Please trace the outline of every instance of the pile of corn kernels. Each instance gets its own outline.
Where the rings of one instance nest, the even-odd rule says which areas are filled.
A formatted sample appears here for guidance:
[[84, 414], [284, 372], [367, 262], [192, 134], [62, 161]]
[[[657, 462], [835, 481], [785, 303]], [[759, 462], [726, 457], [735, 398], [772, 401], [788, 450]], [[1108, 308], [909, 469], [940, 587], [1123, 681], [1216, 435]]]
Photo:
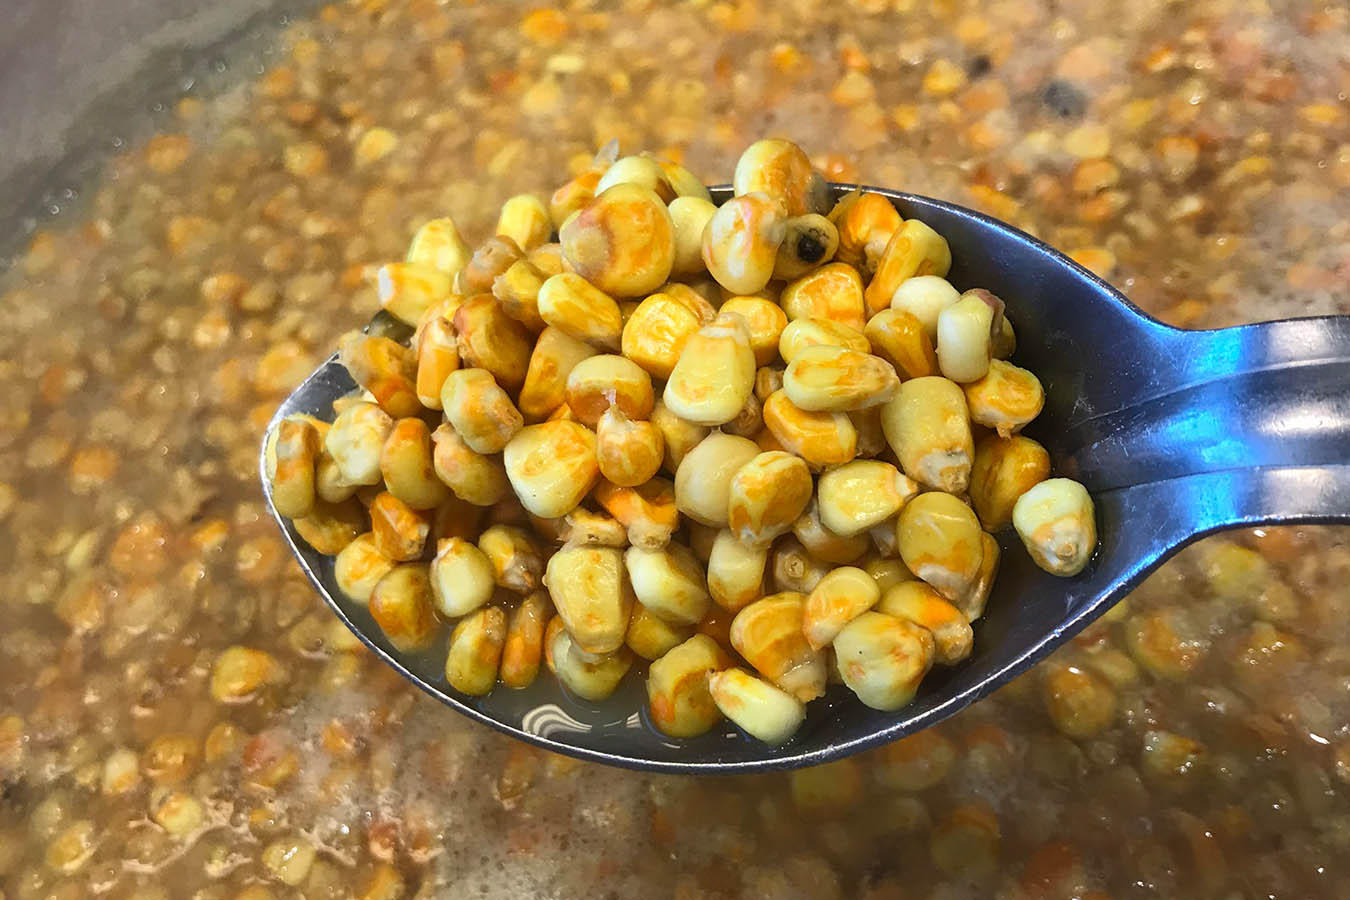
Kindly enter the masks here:
[[283, 419], [269, 438], [272, 503], [317, 551], [335, 555], [335, 579], [348, 600], [365, 605], [395, 650], [422, 651], [453, 621], [445, 672], [449, 686], [469, 696], [531, 685], [543, 662], [574, 695], [595, 702], [611, 696], [638, 656], [649, 661], [647, 688], [652, 723], [672, 737], [695, 737], [726, 717], [752, 736], [774, 745], [790, 738], [834, 675], [871, 708], [894, 711], [911, 701], [929, 668], [965, 660], [997, 573], [1000, 546], [990, 534], [1012, 524], [1037, 565], [1059, 576], [1080, 573], [1097, 544], [1092, 501], [1077, 481], [1051, 477], [1048, 452], [1018, 432], [1041, 412], [1045, 393], [1033, 373], [1009, 363], [1016, 341], [1001, 299], [984, 288], [960, 292], [945, 280], [952, 258], [944, 238], [918, 219], [904, 220], [883, 195], [855, 190], [832, 204], [830, 188], [798, 146], [764, 139], [746, 149], [735, 168], [734, 197], [717, 207], [703, 184], [679, 165], [647, 155], [618, 158], [612, 145], [549, 199], [520, 194], [504, 203], [494, 235], [471, 255], [450, 218], [434, 219], [419, 229], [405, 259], [372, 273], [389, 323], [343, 339], [339, 357], [360, 388], [335, 404], [332, 424], [305, 415]]

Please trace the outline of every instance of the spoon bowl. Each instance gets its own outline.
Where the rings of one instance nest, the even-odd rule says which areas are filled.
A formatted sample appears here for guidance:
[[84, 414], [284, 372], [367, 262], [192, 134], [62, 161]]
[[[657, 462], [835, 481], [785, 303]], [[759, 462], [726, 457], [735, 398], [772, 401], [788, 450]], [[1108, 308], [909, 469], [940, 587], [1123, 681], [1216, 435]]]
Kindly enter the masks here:
[[[402, 653], [391, 646], [365, 608], [343, 598], [334, 581], [332, 560], [309, 547], [274, 507], [265, 470], [262, 479], [267, 503], [305, 573], [329, 606], [376, 655], [424, 691], [467, 717], [548, 750], [610, 765], [671, 773], [743, 773], [811, 766], [890, 742], [943, 720], [1024, 672], [1104, 612], [1175, 551], [1203, 535], [1226, 528], [1278, 523], [1350, 522], [1350, 316], [1288, 320], [1210, 331], [1180, 331], [1147, 316], [1108, 284], [1052, 248], [1013, 227], [960, 206], [916, 195], [866, 187], [890, 199], [905, 219], [919, 218], [948, 240], [954, 260], [948, 279], [959, 291], [984, 286], [1002, 297], [1019, 342], [1011, 361], [1036, 373], [1047, 392], [1044, 411], [1024, 432], [1048, 448], [1054, 473], [1083, 481], [1096, 505], [1099, 547], [1085, 571], [1068, 579], [1051, 576], [1035, 566], [1010, 528], [997, 535], [1004, 555], [984, 617], [974, 624], [974, 652], [958, 666], [934, 668], [911, 704], [895, 712], [871, 711], [840, 684], [807, 707], [807, 719], [789, 743], [774, 748], [742, 735], [728, 722], [697, 738], [675, 740], [649, 723], [643, 676], [635, 670], [608, 701], [591, 703], [569, 696], [547, 672], [521, 692], [500, 686], [486, 697], [469, 697], [451, 689], [445, 679], [446, 634], [426, 652]], [[332, 419], [331, 402], [356, 386], [334, 355], [285, 400], [270, 424], [296, 412]], [[724, 185], [710, 190], [719, 205], [732, 195]], [[831, 185], [836, 198], [858, 186]]]

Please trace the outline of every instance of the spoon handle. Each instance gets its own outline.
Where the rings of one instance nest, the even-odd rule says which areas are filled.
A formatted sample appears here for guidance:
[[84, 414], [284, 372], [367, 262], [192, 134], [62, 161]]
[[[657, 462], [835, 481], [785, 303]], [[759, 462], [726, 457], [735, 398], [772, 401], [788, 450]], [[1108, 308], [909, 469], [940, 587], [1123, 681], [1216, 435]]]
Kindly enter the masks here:
[[1149, 385], [1139, 397], [1114, 410], [1070, 425], [1054, 442], [1068, 471], [1094, 491], [1142, 495], [1141, 486], [1160, 486], [1170, 510], [1153, 512], [1193, 536], [1232, 526], [1300, 522], [1350, 522], [1350, 315], [1276, 321], [1208, 331], [1184, 331], [1161, 326], [1153, 334], [1158, 355]]

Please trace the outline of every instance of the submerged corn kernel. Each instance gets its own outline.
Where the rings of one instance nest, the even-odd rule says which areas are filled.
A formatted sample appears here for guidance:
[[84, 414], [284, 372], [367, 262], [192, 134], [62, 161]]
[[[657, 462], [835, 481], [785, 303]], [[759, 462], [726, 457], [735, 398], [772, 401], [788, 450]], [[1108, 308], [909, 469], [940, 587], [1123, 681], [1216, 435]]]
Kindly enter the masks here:
[[604, 411], [613, 407], [632, 419], [645, 420], [651, 414], [655, 400], [650, 376], [638, 365], [622, 356], [605, 354], [589, 357], [576, 364], [568, 375], [566, 391], [566, 402], [573, 415], [587, 427], [596, 428]]
[[783, 451], [760, 452], [739, 468], [731, 479], [728, 498], [728, 527], [741, 542], [753, 545], [766, 545], [789, 530], [810, 502], [813, 486], [810, 472], [803, 459]]
[[546, 592], [541, 590], [529, 594], [511, 614], [507, 625], [505, 639], [500, 660], [500, 677], [503, 684], [512, 689], [522, 689], [531, 685], [537, 676], [543, 653], [544, 631], [548, 621], [554, 614], [551, 601]]
[[810, 646], [802, 631], [805, 598], [801, 594], [788, 592], [776, 594], [759, 599], [740, 610], [732, 621], [730, 639], [735, 650], [762, 675], [801, 702], [808, 702], [824, 693], [826, 681], [826, 668], [824, 655]]
[[1023, 493], [1049, 477], [1051, 465], [1048, 452], [1037, 442], [1020, 435], [1005, 437], [989, 435], [976, 444], [969, 489], [971, 501], [984, 529], [991, 532], [998, 531], [1011, 523], [1014, 505]]
[[621, 339], [622, 353], [654, 377], [660, 379], [668, 379], [689, 340], [702, 326], [695, 312], [668, 293], [657, 292], [644, 299], [628, 318], [623, 327]]
[[898, 390], [900, 381], [891, 365], [878, 357], [852, 350], [822, 346], [803, 348], [788, 365], [784, 374], [783, 391], [798, 409], [814, 412], [825, 411], [837, 412], [864, 409], [886, 403]]
[[689, 625], [674, 625], [651, 612], [640, 602], [636, 602], [631, 615], [628, 630], [625, 637], [625, 645], [637, 656], [650, 661], [658, 659], [690, 637], [694, 631]]
[[838, 247], [839, 236], [835, 225], [827, 218], [817, 213], [788, 218], [785, 223], [785, 236], [779, 247], [774, 268], [773, 279], [790, 281], [801, 277], [812, 270], [829, 262], [834, 256]]
[[549, 211], [541, 199], [533, 194], [520, 194], [507, 199], [501, 208], [494, 234], [509, 238], [523, 251], [527, 252], [547, 242], [552, 232], [552, 223]]
[[[873, 273], [892, 236], [902, 223], [902, 218], [889, 199], [875, 192], [853, 192], [840, 200], [829, 214], [829, 219], [835, 224], [839, 237], [837, 257], [840, 261], [853, 266], [868, 277]], [[874, 314], [884, 307], [869, 308], [869, 313]]]
[[731, 421], [741, 412], [752, 392], [756, 366], [748, 328], [744, 319], [736, 313], [723, 314], [689, 338], [667, 381], [662, 398], [667, 408], [678, 416], [694, 424], [714, 426]]
[[907, 311], [888, 308], [877, 313], [867, 323], [864, 333], [876, 354], [891, 364], [902, 379], [908, 379], [936, 375], [939, 371], [937, 355], [931, 340], [917, 317]]
[[713, 639], [703, 634], [697, 634], [671, 650], [650, 665], [646, 686], [652, 722], [662, 732], [673, 737], [692, 737], [710, 730], [721, 717], [708, 690], [708, 675], [732, 666], [731, 659]]
[[737, 197], [755, 192], [764, 192], [784, 216], [800, 216], [812, 213], [824, 213], [828, 207], [829, 199], [828, 187], [821, 175], [815, 171], [804, 151], [794, 143], [783, 139], [762, 139], [748, 146], [738, 159], [733, 176], [733, 188]]
[[376, 584], [396, 565], [395, 561], [383, 555], [377, 548], [373, 533], [367, 532], [355, 538], [336, 555], [334, 562], [334, 579], [343, 595], [356, 603], [363, 604], [367, 603]]
[[432, 434], [433, 448], [433, 465], [436, 475], [460, 499], [477, 506], [490, 506], [500, 501], [510, 491], [511, 487], [502, 461], [494, 456], [486, 456], [472, 451], [450, 424], [442, 424]]
[[539, 589], [544, 567], [544, 556], [539, 546], [529, 532], [511, 525], [497, 524], [486, 529], [478, 538], [477, 545], [491, 563], [495, 584], [523, 595]]
[[357, 384], [370, 393], [381, 408], [390, 415], [396, 417], [415, 415], [420, 411], [415, 382], [416, 369], [413, 354], [409, 349], [388, 338], [355, 333], [342, 340], [339, 351], [339, 359]]
[[790, 591], [805, 595], [815, 588], [830, 570], [828, 566], [812, 557], [794, 536], [788, 536], [776, 541], [771, 552], [770, 567], [774, 586], [778, 592]]
[[898, 710], [912, 700], [922, 679], [932, 666], [935, 654], [934, 638], [928, 630], [912, 622], [869, 610], [854, 618], [840, 630], [833, 643], [839, 670], [845, 684], [869, 707], [883, 711]]
[[385, 556], [400, 562], [414, 560], [421, 556], [430, 528], [427, 517], [412, 508], [386, 490], [375, 497], [369, 509], [377, 549]]
[[504, 449], [503, 462], [511, 486], [527, 511], [542, 518], [558, 518], [567, 514], [579, 504], [599, 477], [595, 434], [577, 421], [552, 421], [526, 427], [516, 434]]
[[657, 549], [667, 544], [680, 522], [674, 486], [670, 481], [658, 477], [636, 487], [621, 487], [605, 481], [599, 482], [595, 489], [594, 499], [626, 529], [629, 542], [635, 547], [646, 549]]
[[509, 397], [486, 369], [470, 368], [451, 372], [444, 383], [441, 399], [445, 417], [468, 446], [476, 453], [489, 454], [500, 452], [510, 440], [523, 426], [523, 418]]
[[605, 547], [565, 547], [554, 554], [548, 562], [544, 581], [558, 614], [580, 649], [590, 654], [608, 654], [621, 648], [635, 597], [624, 566], [624, 555], [617, 549]]
[[791, 321], [785, 326], [780, 336], [778, 347], [779, 355], [785, 363], [790, 363], [806, 348], [818, 345], [841, 348], [868, 354], [871, 349], [869, 341], [861, 331], [832, 320], [817, 318], [806, 318]]
[[573, 368], [583, 360], [595, 355], [598, 351], [590, 345], [569, 335], [565, 331], [549, 326], [541, 332], [531, 354], [524, 383], [519, 393], [518, 402], [520, 411], [531, 420], [542, 420], [566, 402], [567, 380]]
[[394, 426], [394, 419], [376, 404], [358, 401], [337, 415], [324, 440], [325, 448], [331, 456], [343, 480], [350, 485], [377, 485], [381, 480], [380, 459], [383, 446]]
[[684, 276], [702, 273], [705, 269], [702, 254], [703, 236], [707, 226], [717, 211], [717, 207], [710, 201], [702, 197], [682, 196], [671, 201], [668, 208], [674, 235], [675, 250], [671, 274], [675, 276]]
[[613, 653], [600, 654], [584, 651], [566, 630], [559, 628], [547, 639], [548, 654], [555, 674], [568, 690], [585, 700], [598, 702], [611, 696], [631, 667], [634, 655], [626, 646], [620, 646]]
[[1042, 410], [1045, 400], [1044, 390], [1036, 376], [1029, 371], [998, 359], [991, 359], [985, 377], [963, 386], [972, 420], [977, 424], [995, 429], [1000, 437], [1007, 438], [1033, 420]]
[[443, 217], [428, 221], [418, 229], [409, 247], [406, 257], [406, 262], [432, 267], [453, 279], [468, 264], [470, 253], [452, 219]]
[[713, 432], [686, 454], [677, 471], [675, 481], [675, 497], [678, 510], [701, 524], [722, 528], [727, 527], [732, 480], [741, 467], [757, 456], [760, 451], [754, 442], [742, 437]]
[[429, 265], [411, 262], [398, 262], [382, 265], [376, 272], [376, 289], [381, 308], [400, 321], [409, 325], [417, 325], [427, 310], [450, 295], [452, 291], [452, 280], [451, 276]]
[[381, 451], [380, 466], [383, 479], [389, 493], [413, 509], [420, 510], [434, 509], [449, 497], [449, 489], [436, 475], [433, 462], [430, 431], [425, 422], [418, 418], [405, 418], [397, 421], [388, 436]]
[[969, 621], [974, 622], [982, 616], [987, 604], [998, 571], [1001, 555], [1001, 549], [996, 539], [987, 532], [981, 534], [982, 554], [981, 565], [976, 579], [967, 592], [954, 602]]
[[909, 278], [932, 275], [945, 277], [950, 269], [951, 261], [950, 249], [945, 239], [930, 227], [916, 219], [906, 221], [895, 231], [878, 261], [875, 273], [866, 290], [866, 304], [869, 309], [879, 310], [893, 304], [894, 293]]
[[890, 301], [890, 308], [900, 312], [906, 312], [918, 319], [931, 345], [937, 341], [938, 320], [942, 311], [958, 302], [962, 295], [945, 278], [935, 275], [926, 275], [911, 278], [903, 282], [894, 292]]
[[635, 596], [650, 613], [674, 625], [694, 625], [703, 619], [708, 610], [710, 598], [705, 581], [704, 573], [692, 551], [677, 542], [671, 542], [659, 549], [649, 549], [630, 547], [624, 552], [624, 561]]
[[860, 534], [889, 520], [911, 499], [919, 493], [919, 485], [890, 464], [877, 460], [855, 460], [821, 475], [818, 487], [818, 507], [821, 523], [832, 532], [844, 537]]
[[575, 273], [608, 295], [619, 297], [636, 297], [651, 293], [669, 278], [675, 257], [674, 229], [665, 204], [654, 191], [636, 184], [620, 183], [602, 191], [560, 227], [560, 236], [564, 257]]
[[538, 294], [548, 276], [526, 259], [521, 259], [514, 262], [493, 281], [491, 292], [500, 304], [505, 313], [523, 324], [533, 332], [542, 331], [546, 325], [538, 310]]
[[903, 382], [896, 394], [883, 408], [882, 423], [888, 441], [906, 475], [927, 486], [952, 493], [962, 493], [968, 488], [974, 448], [965, 396], [958, 385], [942, 377], [933, 376], [913, 379]]
[[427, 322], [422, 328], [415, 342], [417, 364], [414, 382], [417, 399], [421, 405], [431, 409], [441, 409], [441, 390], [448, 375], [460, 367], [457, 335], [450, 320], [442, 317], [436, 317]]
[[622, 311], [613, 297], [596, 287], [576, 273], [564, 272], [545, 280], [536, 295], [538, 312], [543, 321], [576, 339], [612, 351], [619, 350], [624, 326]]
[[814, 469], [846, 463], [856, 455], [857, 433], [846, 413], [838, 412], [817, 412], [802, 410], [794, 404], [781, 389], [768, 397], [762, 408], [764, 424], [786, 451], [801, 457]]
[[788, 324], [788, 317], [777, 304], [759, 297], [747, 297], [735, 296], [723, 303], [719, 310], [720, 314], [733, 313], [741, 316], [746, 323], [751, 348], [755, 357], [756, 365], [761, 367], [773, 363], [777, 358], [779, 341], [783, 330]]
[[822, 319], [835, 322], [861, 333], [867, 320], [862, 279], [854, 268], [844, 263], [830, 263], [795, 280], [784, 288], [780, 300], [783, 309], [790, 320], [807, 319]]
[[275, 468], [272, 480], [272, 501], [278, 513], [292, 519], [307, 516], [313, 510], [316, 499], [316, 467], [320, 446], [320, 431], [306, 420], [287, 418], [277, 424], [275, 443]]
[[975, 514], [968, 506], [952, 495], [940, 492], [928, 492], [911, 499], [901, 511], [897, 521], [897, 539], [903, 562], [916, 576], [934, 587], [947, 599], [957, 601], [969, 590], [979, 575], [983, 554], [982, 532]]
[[407, 562], [395, 566], [376, 583], [369, 597], [368, 606], [370, 613], [391, 645], [401, 652], [412, 652], [423, 649], [433, 641], [440, 627], [434, 613], [432, 587], [428, 567], [425, 563]]
[[490, 693], [495, 686], [507, 631], [506, 615], [499, 607], [491, 606], [473, 612], [457, 623], [450, 636], [445, 668], [446, 680], [454, 690], [473, 696], [481, 696]]
[[454, 314], [453, 324], [458, 336], [458, 346], [461, 358], [467, 366], [486, 369], [503, 388], [516, 392], [524, 384], [533, 347], [533, 337], [524, 325], [507, 315], [495, 298], [488, 295], [479, 295], [466, 300]]
[[876, 605], [881, 598], [881, 592], [875, 580], [864, 570], [854, 567], [841, 567], [831, 571], [815, 586], [806, 599], [803, 611], [803, 633], [813, 649], [819, 650], [830, 644], [846, 624]]
[[748, 734], [768, 744], [777, 745], [789, 739], [800, 726], [805, 717], [805, 706], [793, 696], [770, 683], [737, 668], [709, 673], [707, 678], [710, 695], [720, 712]]
[[722, 287], [738, 295], [751, 295], [763, 289], [771, 280], [779, 248], [785, 236], [784, 218], [772, 199], [763, 193], [750, 193], [724, 202], [709, 221], [703, 234], [702, 259], [708, 271]]
[[943, 597], [929, 585], [920, 581], [908, 581], [896, 585], [881, 597], [877, 610], [888, 615], [914, 622], [931, 632], [934, 640], [936, 662], [945, 665], [952, 665], [968, 657], [973, 646], [973, 634], [969, 620], [961, 610]]
[[647, 482], [660, 470], [664, 456], [664, 441], [661, 431], [649, 421], [632, 420], [616, 405], [603, 413], [596, 428], [598, 465], [601, 475], [609, 481], [621, 486], [635, 486]]
[[1013, 525], [1032, 558], [1042, 569], [1055, 575], [1070, 576], [1078, 574], [1087, 564], [1096, 546], [1097, 538], [1093, 502], [1081, 483], [1065, 478], [1053, 478], [1041, 482], [1028, 490], [1016, 501], [1012, 517]]
[[436, 609], [449, 619], [465, 615], [481, 607], [490, 600], [495, 588], [495, 573], [491, 560], [479, 547], [467, 539], [452, 537], [441, 541], [428, 571]]
[[721, 608], [736, 612], [764, 594], [763, 584], [768, 555], [768, 546], [744, 544], [731, 531], [723, 528], [717, 535], [712, 545], [707, 563], [707, 585], [713, 599]]

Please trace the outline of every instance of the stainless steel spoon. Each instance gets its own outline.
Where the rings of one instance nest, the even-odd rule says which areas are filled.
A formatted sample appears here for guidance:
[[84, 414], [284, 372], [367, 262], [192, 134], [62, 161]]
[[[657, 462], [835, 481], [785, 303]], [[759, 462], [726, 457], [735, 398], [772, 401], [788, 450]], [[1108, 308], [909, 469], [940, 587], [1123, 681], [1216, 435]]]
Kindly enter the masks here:
[[[267, 478], [262, 479], [268, 503], [302, 568], [328, 604], [372, 651], [427, 693], [468, 717], [540, 747], [593, 761], [649, 771], [696, 773], [745, 773], [818, 764], [895, 740], [951, 716], [1028, 669], [1113, 605], [1170, 555], [1198, 537], [1227, 528], [1278, 523], [1350, 522], [1350, 316], [1296, 319], [1209, 331], [1180, 331], [1146, 316], [1113, 288], [1055, 250], [1016, 229], [974, 211], [930, 198], [870, 188], [890, 198], [904, 217], [921, 219], [948, 239], [954, 262], [948, 279], [960, 289], [986, 286], [1004, 299], [1019, 340], [1013, 361], [1037, 373], [1046, 388], [1046, 409], [1025, 432], [1048, 447], [1055, 472], [1083, 481], [1096, 503], [1100, 546], [1088, 568], [1075, 578], [1059, 579], [1037, 569], [1012, 533], [998, 535], [1005, 554], [985, 617], [976, 623], [974, 655], [956, 667], [931, 671], [912, 704], [895, 713], [868, 710], [841, 686], [809, 706], [808, 718], [791, 743], [775, 749], [740, 735], [729, 723], [697, 739], [672, 740], [649, 726], [642, 674], [630, 673], [618, 694], [600, 705], [571, 699], [546, 672], [525, 692], [500, 687], [486, 698], [465, 697], [449, 688], [444, 677], [445, 641], [421, 654], [394, 651], [366, 611], [345, 600], [334, 584], [331, 561], [308, 546], [273, 508]], [[334, 356], [313, 373], [281, 406], [272, 422], [301, 411], [331, 419], [331, 402], [355, 386]], [[712, 188], [714, 202], [730, 198], [729, 187]], [[855, 186], [832, 185], [837, 197]]]

